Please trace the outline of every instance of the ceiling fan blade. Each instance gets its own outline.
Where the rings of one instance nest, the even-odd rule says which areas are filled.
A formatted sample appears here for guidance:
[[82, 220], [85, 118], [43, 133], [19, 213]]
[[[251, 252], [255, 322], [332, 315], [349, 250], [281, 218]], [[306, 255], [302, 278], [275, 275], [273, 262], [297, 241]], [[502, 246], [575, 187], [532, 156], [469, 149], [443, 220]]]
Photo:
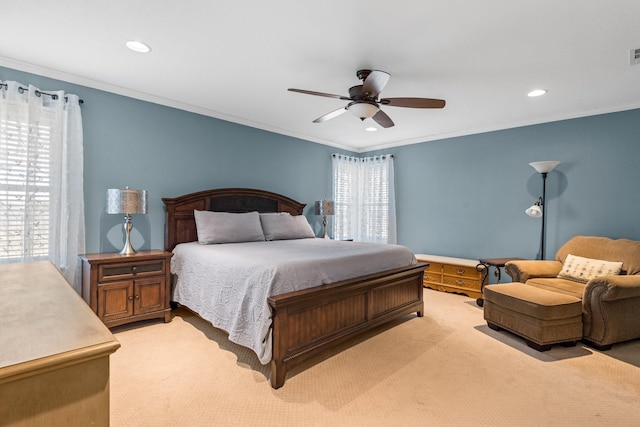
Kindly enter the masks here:
[[445, 100], [440, 99], [422, 98], [403, 97], [399, 98], [385, 98], [380, 100], [379, 103], [386, 105], [398, 107], [419, 108], [443, 108], [446, 104]]
[[388, 73], [378, 70], [373, 70], [365, 79], [363, 83], [362, 94], [367, 95], [375, 99], [386, 85], [390, 77]]
[[378, 110], [378, 111], [372, 118], [374, 121], [384, 128], [389, 128], [394, 126], [394, 124], [390, 117], [385, 113], [381, 110]]
[[288, 91], [296, 92], [304, 94], [334, 98], [344, 100], [349, 100], [351, 99], [345, 96], [326, 93], [313, 91], [306, 90], [293, 88], [289, 88]]
[[324, 115], [314, 120], [313, 119], [313, 123], [318, 123], [323, 122], [336, 117], [342, 114], [347, 111], [347, 107], [342, 107], [342, 108], [335, 110]]

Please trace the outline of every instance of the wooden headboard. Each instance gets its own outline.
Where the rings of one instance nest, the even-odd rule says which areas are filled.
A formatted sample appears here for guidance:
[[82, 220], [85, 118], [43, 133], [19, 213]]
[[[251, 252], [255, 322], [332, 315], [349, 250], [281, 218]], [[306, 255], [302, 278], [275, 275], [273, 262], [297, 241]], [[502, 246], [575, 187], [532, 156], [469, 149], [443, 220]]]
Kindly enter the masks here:
[[262, 190], [243, 188], [224, 188], [201, 191], [173, 198], [162, 198], [165, 205], [165, 230], [164, 249], [171, 252], [177, 244], [196, 241], [197, 235], [193, 210], [204, 210], [220, 212], [234, 212], [238, 213], [255, 211], [262, 212], [287, 212], [293, 215], [301, 215], [306, 204], [301, 203], [282, 195]]

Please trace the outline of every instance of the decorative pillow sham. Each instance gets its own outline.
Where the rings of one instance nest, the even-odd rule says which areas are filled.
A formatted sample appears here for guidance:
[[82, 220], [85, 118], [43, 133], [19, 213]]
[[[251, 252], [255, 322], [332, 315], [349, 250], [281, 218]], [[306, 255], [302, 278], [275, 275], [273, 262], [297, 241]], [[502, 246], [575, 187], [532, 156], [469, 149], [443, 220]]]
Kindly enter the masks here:
[[291, 215], [287, 213], [269, 213], [265, 214], [260, 214], [260, 220], [262, 225], [262, 229], [266, 240], [286, 240], [293, 239], [312, 238], [316, 237], [309, 223], [304, 215]]
[[261, 241], [265, 240], [260, 221], [259, 212], [237, 213], [202, 211], [194, 210], [194, 214], [199, 244], [235, 243]]
[[613, 262], [601, 260], [586, 258], [568, 254], [561, 270], [557, 277], [571, 280], [583, 283], [586, 283], [593, 278], [601, 276], [616, 275], [620, 273], [623, 262]]

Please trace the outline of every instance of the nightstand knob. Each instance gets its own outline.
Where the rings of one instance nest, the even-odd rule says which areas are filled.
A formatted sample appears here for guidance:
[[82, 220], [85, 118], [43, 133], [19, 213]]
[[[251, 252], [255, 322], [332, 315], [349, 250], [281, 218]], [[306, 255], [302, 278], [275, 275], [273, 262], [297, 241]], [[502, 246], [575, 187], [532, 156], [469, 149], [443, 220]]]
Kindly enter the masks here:
[[128, 300], [133, 300], [133, 298], [134, 297], [130, 296], [129, 295]]
[[131, 269], [131, 270], [134, 274], [136, 271], [136, 266], [133, 266]]
[[136, 299], [140, 299], [140, 296], [138, 295], [135, 296]]

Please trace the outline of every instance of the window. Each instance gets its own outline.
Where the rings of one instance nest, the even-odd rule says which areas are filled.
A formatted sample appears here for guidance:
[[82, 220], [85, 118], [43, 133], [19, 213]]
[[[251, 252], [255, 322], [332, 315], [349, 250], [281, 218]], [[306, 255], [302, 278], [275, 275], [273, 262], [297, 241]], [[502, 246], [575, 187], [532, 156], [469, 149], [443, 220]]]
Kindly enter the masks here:
[[0, 263], [50, 260], [79, 293], [80, 289], [80, 265], [77, 255], [84, 252], [83, 154], [82, 122], [79, 97], [61, 91], [44, 92], [33, 86], [9, 81], [0, 81]]
[[396, 229], [393, 156], [389, 155], [359, 158], [335, 154], [332, 156], [333, 176], [334, 222], [334, 238], [339, 239], [353, 239], [357, 241], [384, 243], [396, 243]]
[[23, 121], [5, 117], [0, 118], [0, 208], [2, 212], [0, 219], [0, 239], [4, 242], [0, 247], [0, 259], [10, 260], [37, 259], [46, 259], [49, 254], [50, 166], [50, 129], [46, 115], [40, 122], [32, 127], [30, 136], [29, 124]]

